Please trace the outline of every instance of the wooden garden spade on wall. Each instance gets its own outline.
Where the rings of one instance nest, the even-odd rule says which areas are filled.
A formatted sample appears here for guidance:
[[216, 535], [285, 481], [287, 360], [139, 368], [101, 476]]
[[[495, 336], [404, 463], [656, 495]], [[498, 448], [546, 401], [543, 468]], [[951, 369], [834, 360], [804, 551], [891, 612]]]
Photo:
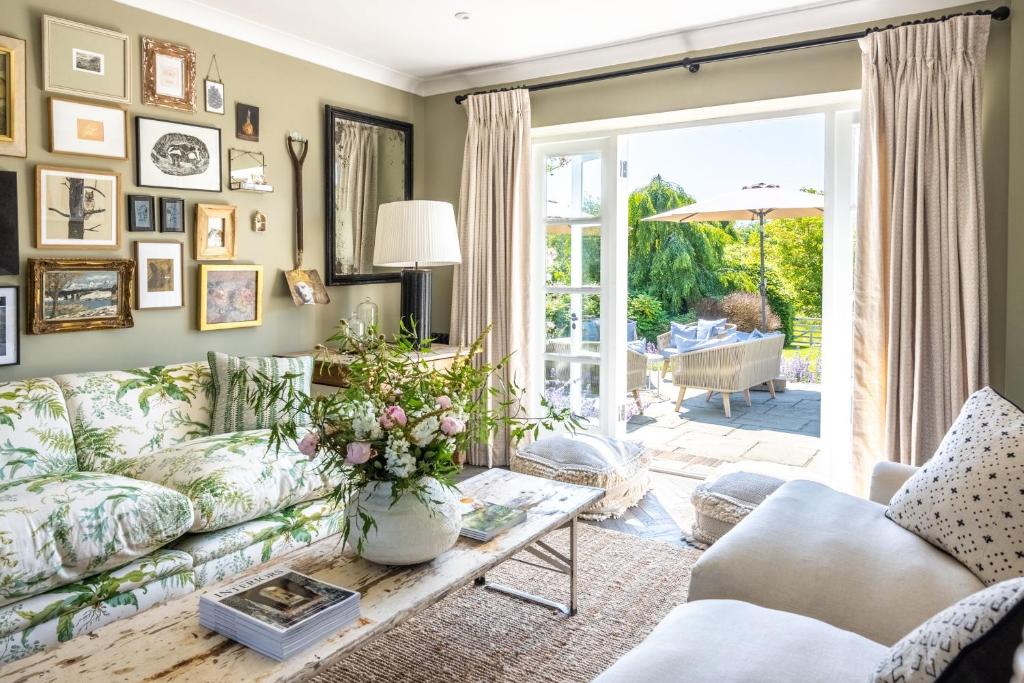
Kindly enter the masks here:
[[294, 269], [284, 273], [289, 290], [296, 305], [329, 304], [330, 299], [317, 269], [302, 269], [304, 244], [302, 173], [302, 167], [308, 151], [308, 141], [296, 132], [291, 132], [286, 140], [286, 145], [291, 158], [294, 172], [295, 240]]

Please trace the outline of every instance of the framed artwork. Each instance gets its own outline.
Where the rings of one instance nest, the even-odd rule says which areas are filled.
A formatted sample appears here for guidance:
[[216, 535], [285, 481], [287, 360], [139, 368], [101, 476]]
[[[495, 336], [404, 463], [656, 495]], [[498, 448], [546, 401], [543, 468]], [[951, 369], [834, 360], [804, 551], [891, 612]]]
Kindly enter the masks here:
[[17, 176], [16, 171], [0, 171], [0, 275], [16, 275], [20, 274]]
[[225, 114], [225, 92], [223, 82], [206, 79], [204, 80], [205, 108], [206, 112], [218, 114], [222, 115]]
[[255, 142], [259, 141], [259, 108], [255, 106], [241, 103], [236, 103], [236, 137], [240, 139]]
[[128, 159], [128, 116], [126, 111], [116, 106], [94, 104], [54, 97], [49, 98], [50, 119], [50, 152], [122, 160]]
[[237, 207], [230, 205], [219, 205], [196, 203], [195, 232], [195, 260], [232, 260], [236, 257], [237, 245]]
[[42, 16], [43, 50], [43, 78], [45, 91], [129, 104], [131, 97], [130, 77], [131, 67], [129, 37], [125, 34], [51, 16]]
[[185, 232], [185, 203], [183, 198], [160, 197], [161, 232], [181, 233]]
[[180, 308], [184, 306], [183, 277], [183, 242], [156, 242], [136, 241], [134, 244], [137, 280], [136, 289], [136, 309]]
[[26, 101], [26, 44], [24, 40], [0, 35], [0, 155], [25, 157], [27, 153]]
[[134, 281], [135, 263], [127, 259], [28, 259], [29, 282], [28, 309], [29, 330], [33, 334], [41, 334], [99, 329], [130, 328], [133, 324], [130, 306]]
[[118, 249], [120, 244], [121, 212], [121, 178], [120, 173], [38, 165], [36, 169], [36, 248]]
[[158, 106], [191, 112], [195, 110], [196, 55], [193, 49], [183, 45], [142, 37], [143, 104]]
[[128, 195], [128, 206], [129, 230], [135, 232], [152, 231], [156, 230], [155, 204], [153, 195]]
[[142, 187], [149, 187], [220, 192], [222, 188], [221, 165], [221, 132], [218, 128], [136, 116], [135, 120], [136, 156], [136, 184]]
[[307, 270], [295, 269], [284, 273], [287, 284], [295, 305], [303, 305], [326, 304], [330, 303], [330, 298], [317, 270], [311, 269]]
[[18, 365], [20, 361], [20, 343], [19, 286], [0, 286], [0, 366]]
[[199, 329], [203, 331], [258, 326], [262, 324], [263, 267], [259, 265], [217, 265], [201, 264], [199, 268]]

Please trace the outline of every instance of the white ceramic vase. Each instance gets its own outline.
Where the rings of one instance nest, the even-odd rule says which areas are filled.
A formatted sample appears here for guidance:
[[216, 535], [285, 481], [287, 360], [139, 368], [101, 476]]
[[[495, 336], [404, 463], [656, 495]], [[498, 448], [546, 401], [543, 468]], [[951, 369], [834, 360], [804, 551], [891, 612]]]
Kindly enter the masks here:
[[[426, 486], [427, 498], [432, 502], [425, 504], [413, 493], [405, 493], [391, 505], [391, 482], [372, 482], [358, 492], [358, 509], [372, 516], [376, 524], [369, 532], [364, 541], [362, 555], [366, 560], [387, 565], [407, 565], [430, 561], [451, 548], [458, 538], [461, 527], [461, 516], [458, 510], [458, 498], [452, 489], [442, 486], [435, 478], [425, 478], [420, 481]], [[347, 513], [350, 525], [348, 544], [354, 550], [362, 534], [362, 526], [354, 499], [349, 504]]]

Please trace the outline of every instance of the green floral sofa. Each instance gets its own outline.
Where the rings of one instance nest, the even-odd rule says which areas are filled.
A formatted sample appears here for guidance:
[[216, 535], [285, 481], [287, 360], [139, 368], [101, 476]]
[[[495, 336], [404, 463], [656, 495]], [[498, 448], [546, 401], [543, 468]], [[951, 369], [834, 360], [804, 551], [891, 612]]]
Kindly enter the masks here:
[[206, 362], [120, 371], [86, 373], [0, 383], [0, 663], [12, 661], [223, 578], [341, 530], [341, 511], [324, 499], [333, 482], [323, 479], [316, 464], [293, 449], [268, 450], [268, 430], [211, 435], [212, 382]]

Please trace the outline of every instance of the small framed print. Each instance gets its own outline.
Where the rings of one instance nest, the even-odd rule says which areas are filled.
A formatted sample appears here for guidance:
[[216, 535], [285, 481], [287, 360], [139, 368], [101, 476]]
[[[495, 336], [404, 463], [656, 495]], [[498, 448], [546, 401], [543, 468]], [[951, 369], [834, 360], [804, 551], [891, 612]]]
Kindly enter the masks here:
[[128, 195], [128, 206], [129, 230], [133, 232], [151, 232], [156, 230], [155, 204], [153, 195]]
[[241, 103], [236, 103], [236, 137], [243, 140], [259, 142], [259, 135], [260, 113], [258, 107]]
[[0, 35], [0, 155], [22, 157], [27, 156], [26, 97], [26, 44], [24, 40]]
[[143, 76], [143, 103], [191, 112], [195, 110], [196, 55], [193, 49], [183, 45], [142, 37], [143, 54], [142, 72]]
[[206, 331], [258, 326], [262, 324], [263, 267], [259, 265], [218, 265], [200, 264], [199, 269], [199, 330]]
[[136, 170], [136, 184], [141, 187], [149, 187], [220, 192], [222, 188], [221, 163], [221, 133], [220, 128], [135, 116]]
[[129, 37], [125, 34], [52, 16], [42, 16], [43, 49], [43, 81], [45, 91], [128, 104], [131, 99], [130, 75], [131, 69]]
[[36, 247], [59, 249], [116, 249], [120, 247], [121, 209], [121, 177], [119, 173], [37, 165], [36, 173]]
[[161, 232], [170, 233], [181, 233], [185, 232], [185, 203], [183, 198], [160, 197]]
[[179, 308], [184, 306], [183, 278], [183, 242], [154, 242], [136, 241], [134, 244], [137, 280], [135, 309]]
[[0, 366], [18, 365], [20, 361], [20, 343], [19, 286], [0, 286]]
[[205, 104], [205, 109], [207, 113], [225, 114], [225, 92], [223, 82], [206, 79], [204, 82]]
[[129, 328], [133, 326], [130, 304], [132, 297], [135, 263], [127, 259], [28, 259], [30, 289], [27, 308], [30, 333], [41, 334], [98, 329]]
[[232, 260], [236, 257], [237, 243], [237, 226], [236, 222], [237, 210], [235, 206], [206, 204], [198, 203], [196, 207], [195, 230], [195, 260]]
[[128, 116], [126, 111], [116, 106], [101, 105], [51, 97], [49, 101], [50, 107], [50, 152], [122, 160], [128, 159]]

